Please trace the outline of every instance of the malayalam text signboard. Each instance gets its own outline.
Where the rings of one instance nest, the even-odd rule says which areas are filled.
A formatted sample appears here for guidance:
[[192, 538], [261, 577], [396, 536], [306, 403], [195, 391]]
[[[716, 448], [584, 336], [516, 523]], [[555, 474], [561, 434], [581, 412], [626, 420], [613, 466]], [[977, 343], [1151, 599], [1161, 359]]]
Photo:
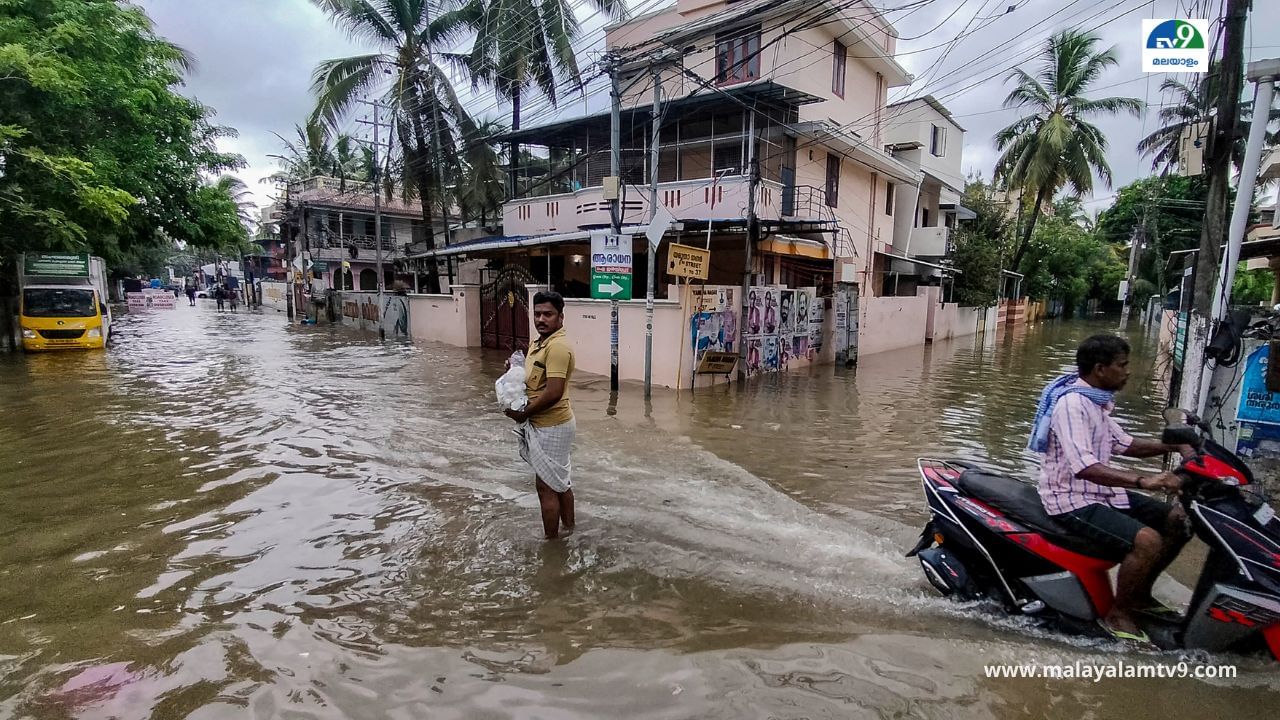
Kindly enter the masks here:
[[89, 277], [89, 254], [30, 253], [26, 253], [24, 257], [23, 275], [34, 276], [61, 277]]
[[669, 246], [668, 257], [668, 273], [673, 276], [704, 280], [708, 279], [710, 251], [705, 249], [673, 243]]
[[632, 298], [632, 276], [633, 258], [630, 238], [606, 234], [597, 234], [592, 236], [591, 251], [591, 279], [590, 283], [591, 297], [597, 299], [628, 300]]

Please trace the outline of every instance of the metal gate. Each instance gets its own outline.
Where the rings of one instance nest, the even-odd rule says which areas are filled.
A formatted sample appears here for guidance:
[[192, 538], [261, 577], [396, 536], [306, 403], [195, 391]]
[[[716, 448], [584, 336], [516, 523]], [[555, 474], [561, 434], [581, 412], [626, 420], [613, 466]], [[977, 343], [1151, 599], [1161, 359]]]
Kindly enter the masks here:
[[481, 274], [481, 343], [484, 348], [510, 351], [527, 349], [529, 341], [529, 316], [526, 284], [534, 279], [526, 269], [518, 266], [509, 266], [499, 269], [482, 269]]

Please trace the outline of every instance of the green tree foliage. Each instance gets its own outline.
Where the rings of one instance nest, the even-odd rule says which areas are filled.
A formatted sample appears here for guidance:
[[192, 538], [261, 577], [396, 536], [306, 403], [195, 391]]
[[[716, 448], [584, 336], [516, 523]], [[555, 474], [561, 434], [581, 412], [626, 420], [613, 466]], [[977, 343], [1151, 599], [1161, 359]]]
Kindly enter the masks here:
[[1112, 301], [1117, 297], [1119, 286], [1125, 275], [1126, 264], [1120, 252], [1123, 248], [1107, 243], [1072, 217], [1073, 202], [1056, 203], [1054, 213], [1046, 217], [1037, 227], [1019, 270], [1025, 275], [1024, 288], [1030, 298], [1062, 301], [1068, 314], [1086, 300]]
[[1011, 265], [1019, 265], [1029, 248], [1039, 216], [1058, 191], [1067, 186], [1076, 196], [1092, 193], [1094, 173], [1109, 187], [1112, 173], [1106, 160], [1107, 140], [1090, 118], [1126, 113], [1138, 116], [1144, 106], [1140, 99], [1120, 97], [1089, 99], [1085, 95], [1106, 70], [1118, 62], [1114, 48], [1098, 51], [1099, 36], [1074, 30], [1065, 30], [1050, 36], [1041, 55], [1041, 69], [1035, 76], [1015, 67], [1007, 78], [1015, 84], [1004, 102], [1005, 107], [1016, 107], [1028, 113], [996, 134], [995, 140], [1002, 153], [995, 166], [996, 179], [1004, 188], [1035, 193], [1033, 202], [1023, 211], [1026, 216]]
[[215, 141], [233, 132], [211, 124], [212, 110], [175, 92], [192, 61], [182, 50], [158, 37], [141, 8], [113, 0], [0, 0], [0, 257], [11, 266], [16, 253], [32, 250], [86, 251], [105, 256], [110, 262], [139, 247], [167, 244], [165, 236], [209, 247], [241, 238], [234, 200], [201, 177], [243, 166], [241, 157], [217, 152]]
[[501, 123], [492, 120], [481, 123], [477, 128], [481, 139], [467, 144], [464, 149], [465, 171], [461, 181], [458, 201], [464, 217], [479, 219], [482, 225], [487, 224], [490, 217], [500, 217], [501, 207], [506, 198], [503, 161], [497, 144], [487, 139], [499, 134], [505, 130]]
[[1271, 299], [1275, 280], [1275, 272], [1269, 269], [1247, 270], [1244, 262], [1238, 266], [1233, 284], [1231, 301], [1231, 305], [1257, 305], [1261, 303], [1269, 303]]
[[966, 185], [962, 203], [977, 214], [977, 218], [963, 222], [954, 234], [955, 249], [952, 264], [959, 272], [955, 279], [954, 296], [958, 303], [968, 306], [986, 307], [994, 305], [999, 296], [1001, 263], [1007, 249], [1012, 233], [1011, 223], [1003, 205], [996, 203], [992, 197], [992, 188], [980, 179], [971, 179]]
[[1146, 245], [1139, 260], [1138, 276], [1157, 292], [1176, 285], [1183, 266], [1181, 261], [1169, 261], [1171, 251], [1198, 248], [1208, 185], [1204, 177], [1186, 177], [1170, 175], [1138, 180], [1120, 189], [1113, 204], [1099, 214], [1096, 228], [1103, 241], [1126, 246], [1139, 226], [1145, 226]]
[[[565, 0], [470, 0], [474, 11], [469, 15], [476, 37], [466, 62], [477, 88], [482, 83], [492, 86], [498, 95], [512, 101], [512, 129], [519, 129], [522, 91], [535, 86], [553, 106], [563, 92], [556, 79], [566, 79], [571, 89], [580, 88], [582, 81], [574, 44], [579, 35], [580, 28], [573, 4]], [[625, 0], [588, 0], [587, 5], [617, 21], [626, 16]]]
[[[424, 0], [311, 0], [329, 15], [332, 22], [352, 35], [375, 45], [382, 52], [322, 61], [313, 72], [313, 89], [318, 101], [308, 126], [336, 128], [367, 93], [380, 90], [384, 80], [390, 80], [390, 88], [380, 100], [392, 110], [390, 137], [398, 147], [406, 184], [412, 185], [421, 203], [428, 247], [434, 247], [433, 208], [448, 208], [450, 199], [439, 185], [438, 166], [443, 164], [446, 177], [457, 177], [460, 166], [457, 153], [447, 151], [458, 146], [458, 138], [476, 137], [475, 126], [444, 67], [434, 62], [437, 52], [462, 36], [481, 10], [476, 3], [459, 6], [456, 0], [429, 3]], [[441, 148], [442, 156], [436, 158], [435, 147]], [[455, 58], [457, 68], [466, 64]], [[449, 57], [441, 55], [440, 60], [447, 63]]]

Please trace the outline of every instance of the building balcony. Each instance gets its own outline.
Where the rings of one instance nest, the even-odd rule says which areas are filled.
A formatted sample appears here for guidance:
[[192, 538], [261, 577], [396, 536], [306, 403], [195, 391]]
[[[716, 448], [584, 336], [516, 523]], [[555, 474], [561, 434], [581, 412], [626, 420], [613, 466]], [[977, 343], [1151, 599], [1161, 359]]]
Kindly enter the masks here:
[[[604, 199], [603, 187], [588, 187], [569, 193], [508, 201], [503, 208], [504, 233], [509, 236], [529, 236], [607, 227], [610, 223], [610, 202]], [[709, 178], [658, 183], [658, 201], [679, 221], [703, 222], [712, 221], [743, 221], [747, 215], [749, 180], [744, 176], [728, 176], [715, 180]], [[793, 199], [785, 204], [782, 184], [762, 179], [759, 187], [756, 210], [760, 220], [818, 223], [831, 222], [833, 217], [812, 203], [795, 200], [798, 195], [793, 188]], [[650, 216], [648, 187], [628, 186], [623, 205], [623, 224], [644, 224]], [[787, 215], [783, 216], [784, 204], [789, 206]]]
[[951, 253], [951, 229], [944, 226], [934, 227], [915, 227], [911, 229], [909, 245], [898, 249], [914, 257], [945, 257]]
[[[376, 259], [377, 252], [374, 237], [367, 235], [343, 235], [339, 236], [330, 234], [326, 237], [312, 242], [311, 252], [314, 259], [337, 261], [346, 260], [372, 261]], [[383, 237], [381, 244], [384, 261], [404, 256], [404, 243], [398, 241], [393, 237]], [[352, 256], [351, 250], [354, 246], [357, 255]]]

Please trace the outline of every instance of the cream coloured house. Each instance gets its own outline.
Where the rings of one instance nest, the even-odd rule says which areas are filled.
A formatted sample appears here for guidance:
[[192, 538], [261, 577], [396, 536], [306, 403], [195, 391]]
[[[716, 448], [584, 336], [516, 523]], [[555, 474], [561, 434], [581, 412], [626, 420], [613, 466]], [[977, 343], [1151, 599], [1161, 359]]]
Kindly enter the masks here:
[[[810, 293], [823, 306], [824, 335], [805, 344], [794, 329], [790, 355], [779, 349], [785, 365], [841, 360], [973, 331], [959, 310], [940, 301], [948, 275], [946, 230], [961, 218], [959, 165], [964, 131], [935, 99], [887, 105], [889, 91], [909, 85], [911, 77], [894, 58], [898, 33], [870, 3], [791, 0], [678, 0], [671, 6], [606, 28], [606, 46], [620, 93], [622, 161], [620, 187], [623, 226], [642, 226], [650, 216], [650, 182], [657, 177], [657, 202], [683, 225], [668, 232], [655, 255], [657, 297], [690, 310], [665, 269], [671, 242], [710, 248], [712, 262], [706, 286], [737, 290], [738, 351], [750, 341], [750, 307], [743, 309], [742, 283], [786, 293]], [[503, 139], [522, 148], [512, 172], [513, 197], [503, 206], [503, 235], [438, 253], [490, 258], [492, 264], [527, 266], [531, 280], [588, 303], [590, 234], [610, 228], [610, 112], [515, 130]], [[634, 241], [634, 298], [643, 298], [648, 244], [641, 236]], [[585, 348], [583, 369], [601, 373], [595, 350]], [[651, 159], [656, 85], [658, 113], [657, 164]], [[691, 374], [696, 356], [670, 365], [676, 375]], [[671, 353], [681, 345], [684, 321], [674, 321]], [[750, 248], [751, 208], [758, 223], [758, 241]], [[943, 138], [929, 146], [933, 126]], [[679, 378], [662, 378], [658, 384], [676, 385]]]

